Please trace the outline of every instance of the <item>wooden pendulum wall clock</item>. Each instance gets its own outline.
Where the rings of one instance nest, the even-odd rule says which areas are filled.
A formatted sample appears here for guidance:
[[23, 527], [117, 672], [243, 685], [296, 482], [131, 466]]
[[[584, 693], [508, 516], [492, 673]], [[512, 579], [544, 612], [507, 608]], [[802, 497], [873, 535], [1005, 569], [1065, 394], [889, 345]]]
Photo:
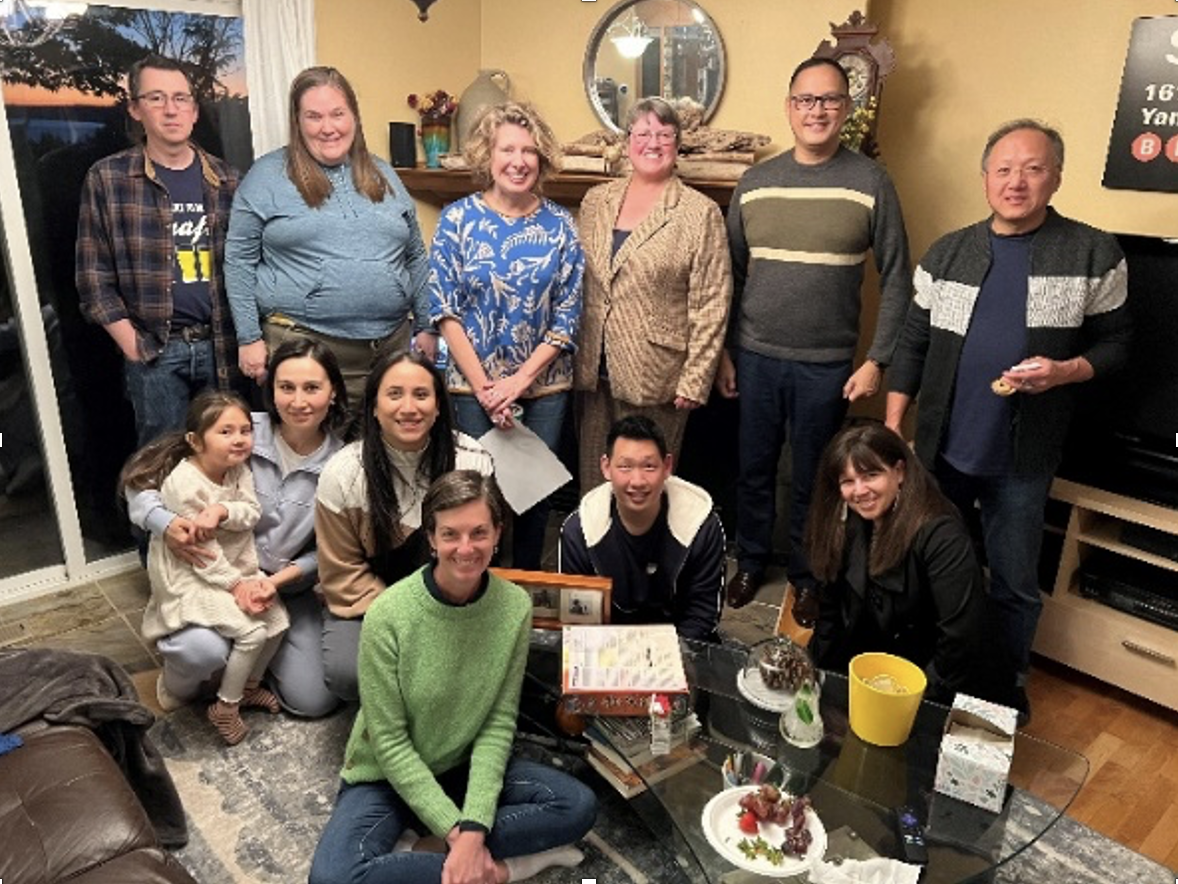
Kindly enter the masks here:
[[[849, 121], [854, 120], [856, 111], [865, 112], [869, 107], [878, 115], [884, 80], [895, 67], [895, 53], [886, 39], [872, 40], [878, 35], [878, 26], [871, 24], [861, 12], [855, 10], [842, 25], [831, 24], [831, 32], [834, 42], [823, 40], [812, 55], [816, 58], [829, 58], [837, 62], [848, 75], [851, 103]], [[877, 116], [871, 119], [863, 136], [859, 151], [873, 158], [879, 152], [875, 139]]]

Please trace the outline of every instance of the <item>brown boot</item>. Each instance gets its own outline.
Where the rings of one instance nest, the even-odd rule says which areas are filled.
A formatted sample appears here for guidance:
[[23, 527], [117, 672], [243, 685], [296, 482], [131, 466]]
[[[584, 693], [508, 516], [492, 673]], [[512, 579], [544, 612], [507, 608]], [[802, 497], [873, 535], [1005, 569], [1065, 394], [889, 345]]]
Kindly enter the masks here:
[[747, 605], [756, 595], [761, 583], [760, 575], [755, 575], [749, 572], [737, 570], [729, 582], [727, 588], [727, 601], [729, 606], [735, 609]]
[[238, 703], [228, 703], [219, 699], [208, 707], [207, 717], [228, 745], [237, 745], [247, 735], [248, 728], [241, 718]]
[[274, 694], [259, 684], [245, 686], [240, 704], [241, 708], [255, 708], [262, 709], [274, 714], [280, 712], [280, 703]]
[[797, 590], [793, 601], [792, 612], [795, 622], [803, 628], [813, 628], [816, 624], [820, 611], [819, 593], [816, 588], [804, 587]]

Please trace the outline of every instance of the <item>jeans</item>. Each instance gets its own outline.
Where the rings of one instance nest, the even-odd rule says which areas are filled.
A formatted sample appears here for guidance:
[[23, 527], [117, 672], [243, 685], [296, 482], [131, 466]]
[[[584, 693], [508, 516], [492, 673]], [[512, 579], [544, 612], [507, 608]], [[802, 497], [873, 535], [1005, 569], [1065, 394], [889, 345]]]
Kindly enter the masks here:
[[[440, 881], [445, 855], [436, 853], [390, 852], [406, 827], [427, 835], [424, 827], [387, 781], [341, 786], [336, 805], [315, 851], [309, 877], [310, 884], [428, 884]], [[534, 762], [512, 757], [508, 763], [493, 825], [485, 843], [495, 859], [527, 855], [575, 842], [588, 832], [595, 821], [597, 802], [592, 790], [567, 774]], [[468, 769], [464, 766], [437, 777], [441, 786], [461, 807]]]
[[290, 620], [290, 625], [269, 667], [269, 684], [285, 710], [293, 714], [308, 718], [317, 718], [328, 714], [340, 704], [338, 698], [327, 689], [322, 640], [323, 625], [322, 616], [323, 606], [312, 589], [308, 588], [282, 597]]
[[202, 626], [187, 626], [158, 640], [155, 645], [163, 660], [163, 681], [168, 692], [177, 699], [186, 702], [199, 698], [203, 690], [216, 687], [232, 649], [232, 641], [218, 634], [214, 629]]
[[164, 433], [184, 429], [188, 402], [203, 389], [217, 386], [213, 342], [209, 340], [187, 343], [178, 337], [172, 337], [155, 360], [149, 363], [126, 361], [124, 368], [126, 393], [135, 413], [138, 443], [141, 447]]
[[[515, 518], [512, 554], [512, 567], [529, 570], [540, 570], [550, 508], [550, 501], [546, 498]], [[538, 436], [555, 453], [560, 443], [562, 425], [569, 395], [566, 391], [529, 399], [521, 399], [516, 402], [524, 410], [520, 422]], [[456, 423], [461, 431], [477, 439], [495, 427], [474, 395], [458, 394], [451, 397], [454, 404]]]
[[739, 570], [761, 576], [773, 552], [772, 537], [776, 511], [777, 465], [788, 432], [792, 470], [789, 511], [790, 552], [788, 574], [795, 588], [815, 586], [803, 548], [803, 534], [815, 475], [823, 449], [841, 427], [848, 405], [841, 392], [851, 374], [852, 362], [812, 363], [778, 359], [739, 349], [736, 363], [739, 394], [739, 475], [737, 489], [737, 550]]
[[990, 580], [990, 603], [1002, 633], [1010, 663], [1019, 677], [1029, 670], [1031, 648], [1042, 606], [1038, 576], [1038, 565], [1044, 525], [1044, 513], [1052, 479], [1051, 475], [970, 476], [959, 472], [942, 459], [938, 459], [935, 473], [943, 491], [970, 524], [977, 525], [974, 503], [980, 504], [980, 525], [985, 557], [989, 564]]

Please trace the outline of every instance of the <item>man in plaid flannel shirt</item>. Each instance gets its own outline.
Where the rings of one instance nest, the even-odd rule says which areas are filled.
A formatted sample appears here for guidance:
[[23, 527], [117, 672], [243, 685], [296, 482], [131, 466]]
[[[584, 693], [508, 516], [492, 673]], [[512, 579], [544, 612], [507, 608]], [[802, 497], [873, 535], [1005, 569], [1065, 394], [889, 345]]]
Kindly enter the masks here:
[[130, 116], [144, 128], [143, 143], [94, 163], [83, 187], [76, 251], [76, 282], [84, 315], [105, 328], [124, 355], [126, 393], [133, 406], [140, 446], [168, 430], [182, 429], [189, 399], [207, 386], [227, 387], [236, 365], [231, 315], [223, 292], [222, 257], [231, 203], [239, 176], [227, 164], [197, 147], [189, 140], [199, 113], [189, 78], [176, 61], [148, 55], [129, 70]]

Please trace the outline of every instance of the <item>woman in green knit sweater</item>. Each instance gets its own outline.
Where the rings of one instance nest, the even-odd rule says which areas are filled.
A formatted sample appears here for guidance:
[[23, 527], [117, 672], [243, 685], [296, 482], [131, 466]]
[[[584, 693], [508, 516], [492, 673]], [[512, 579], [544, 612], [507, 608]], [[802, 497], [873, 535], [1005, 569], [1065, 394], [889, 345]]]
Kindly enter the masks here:
[[[498, 884], [525, 879], [552, 865], [575, 866], [583, 856], [572, 844], [591, 828], [597, 811], [594, 793], [574, 778], [540, 764], [510, 756], [531, 626], [532, 606], [526, 591], [487, 572], [501, 533], [503, 506], [492, 478], [465, 469], [445, 474], [432, 484], [423, 502], [423, 524], [431, 546], [432, 562], [379, 595], [368, 609], [361, 632], [359, 662], [360, 708], [346, 749], [342, 784], [335, 809], [314, 855], [310, 884], [390, 884], [394, 882], [457, 884]], [[442, 852], [414, 849], [418, 831], [435, 836]]]

